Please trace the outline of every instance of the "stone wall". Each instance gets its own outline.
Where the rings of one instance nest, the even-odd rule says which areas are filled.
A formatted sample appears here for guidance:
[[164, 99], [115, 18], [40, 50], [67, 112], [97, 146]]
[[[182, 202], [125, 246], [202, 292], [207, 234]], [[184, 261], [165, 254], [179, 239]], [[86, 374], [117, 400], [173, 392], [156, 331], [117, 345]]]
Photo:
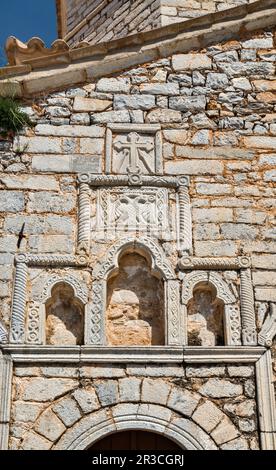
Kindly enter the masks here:
[[79, 1], [73, 0], [67, 0], [67, 33], [65, 38], [70, 45], [74, 45], [80, 41], [86, 40], [93, 44], [123, 37], [139, 32], [150, 30], [169, 24], [183, 21], [210, 13], [250, 3], [255, 0], [213, 0], [209, 1], [201, 0], [108, 0], [95, 0], [94, 1], [84, 0]]
[[78, 434], [108, 417], [136, 413], [155, 417], [176, 425], [184, 418], [189, 418], [190, 424], [189, 430], [197, 435], [207, 447], [215, 444], [222, 449], [259, 449], [259, 444], [257, 431], [254, 374], [254, 367], [249, 365], [221, 366], [208, 367], [199, 365], [195, 367], [174, 365], [160, 366], [156, 365], [146, 366], [127, 364], [101, 366], [91, 365], [77, 368], [72, 365], [39, 365], [32, 367], [23, 364], [15, 368], [13, 383], [13, 398], [9, 448], [14, 449], [25, 449], [47, 450], [51, 448], [64, 448], [69, 442], [71, 434], [75, 440]]

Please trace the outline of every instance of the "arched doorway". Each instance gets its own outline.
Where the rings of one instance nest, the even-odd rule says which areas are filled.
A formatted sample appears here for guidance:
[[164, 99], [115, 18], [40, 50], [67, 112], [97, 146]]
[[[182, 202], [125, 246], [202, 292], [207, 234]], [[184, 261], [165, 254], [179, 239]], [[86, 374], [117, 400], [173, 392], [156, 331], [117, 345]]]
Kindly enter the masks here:
[[131, 430], [127, 431], [124, 431], [111, 434], [98, 441], [86, 450], [93, 452], [95, 451], [114, 450], [149, 450], [153, 451], [155, 450], [170, 451], [172, 450], [181, 451], [181, 449], [176, 443], [164, 436], [157, 433], [144, 431], [140, 430]]

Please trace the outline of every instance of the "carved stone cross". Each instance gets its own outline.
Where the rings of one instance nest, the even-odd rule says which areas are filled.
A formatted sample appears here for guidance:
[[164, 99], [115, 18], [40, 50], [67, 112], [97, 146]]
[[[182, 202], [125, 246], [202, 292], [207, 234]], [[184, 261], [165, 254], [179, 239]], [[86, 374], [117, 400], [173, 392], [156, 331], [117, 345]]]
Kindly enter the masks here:
[[129, 160], [129, 165], [127, 168], [127, 172], [131, 174], [136, 174], [141, 172], [141, 169], [139, 165], [139, 161], [141, 161], [149, 173], [151, 173], [154, 171], [150, 167], [145, 157], [141, 151], [143, 150], [149, 152], [153, 150], [153, 143], [140, 141], [140, 136], [135, 132], [131, 132], [127, 137], [127, 142], [118, 141], [115, 145], [116, 150], [120, 151], [124, 150], [128, 151], [125, 154], [120, 166], [121, 168], [126, 156]]

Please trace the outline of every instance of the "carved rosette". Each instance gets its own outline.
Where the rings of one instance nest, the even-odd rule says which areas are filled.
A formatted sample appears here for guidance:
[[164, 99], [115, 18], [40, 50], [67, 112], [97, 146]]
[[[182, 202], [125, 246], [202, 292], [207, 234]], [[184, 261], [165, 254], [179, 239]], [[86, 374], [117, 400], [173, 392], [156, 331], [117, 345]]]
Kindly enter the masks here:
[[27, 325], [26, 338], [26, 342], [30, 344], [42, 344], [41, 333], [41, 323], [40, 304], [37, 302], [31, 302], [29, 306], [28, 312]]
[[241, 269], [240, 274], [241, 285], [240, 288], [241, 313], [242, 323], [242, 337], [244, 345], [256, 345], [257, 343], [256, 323], [255, 319], [254, 302], [254, 297], [252, 284], [251, 277], [251, 271], [249, 267], [245, 269]]
[[25, 335], [25, 320], [26, 298], [27, 279], [28, 271], [25, 255], [19, 255], [17, 258], [16, 271], [14, 285], [13, 297], [12, 304], [11, 327], [10, 332], [10, 343], [24, 343]]
[[239, 309], [237, 305], [226, 305], [225, 308], [225, 315], [226, 319], [225, 323], [226, 343], [228, 345], [237, 345], [235, 346], [241, 345], [241, 327], [240, 314]]

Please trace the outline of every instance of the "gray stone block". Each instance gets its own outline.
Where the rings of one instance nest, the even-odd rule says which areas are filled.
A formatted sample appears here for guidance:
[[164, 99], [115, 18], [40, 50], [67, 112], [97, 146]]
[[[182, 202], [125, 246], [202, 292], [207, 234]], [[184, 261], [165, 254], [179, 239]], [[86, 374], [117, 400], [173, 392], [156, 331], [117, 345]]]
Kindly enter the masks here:
[[149, 110], [155, 107], [155, 96], [149, 95], [135, 94], [130, 96], [126, 95], [115, 95], [114, 98], [114, 110], [133, 109]]
[[60, 420], [51, 410], [46, 410], [40, 417], [37, 422], [35, 426], [35, 430], [37, 432], [51, 441], [55, 441], [62, 435], [66, 428]]
[[118, 382], [115, 380], [108, 380], [104, 382], [96, 382], [94, 385], [100, 402], [102, 406], [106, 406], [114, 404], [118, 402]]
[[71, 398], [67, 397], [58, 402], [52, 409], [54, 412], [60, 419], [64, 424], [65, 426], [69, 427], [71, 426], [77, 421], [81, 418], [81, 414], [76, 402], [76, 401]]
[[86, 414], [96, 410], [100, 408], [100, 405], [96, 394], [94, 388], [87, 388], [85, 389], [81, 388], [74, 391], [72, 395], [77, 402], [84, 414]]
[[68, 392], [75, 389], [79, 383], [75, 380], [67, 379], [58, 378], [60, 379], [50, 379], [40, 378], [36, 378], [26, 379], [22, 379], [21, 383], [21, 387], [19, 393], [19, 397], [24, 400], [27, 401], [42, 402], [51, 401]]
[[0, 193], [0, 212], [21, 212], [24, 208], [24, 194], [21, 192], [12, 191], [8, 191], [2, 190]]
[[226, 398], [235, 397], [243, 394], [243, 388], [241, 385], [233, 383], [228, 380], [211, 378], [204, 385], [200, 387], [199, 391], [202, 395], [207, 396], [213, 398]]
[[84, 172], [99, 173], [101, 172], [101, 159], [99, 155], [56, 155], [57, 156], [49, 155], [38, 155], [33, 157], [32, 162], [32, 169], [36, 171], [48, 172], [63, 173], [80, 173]]

